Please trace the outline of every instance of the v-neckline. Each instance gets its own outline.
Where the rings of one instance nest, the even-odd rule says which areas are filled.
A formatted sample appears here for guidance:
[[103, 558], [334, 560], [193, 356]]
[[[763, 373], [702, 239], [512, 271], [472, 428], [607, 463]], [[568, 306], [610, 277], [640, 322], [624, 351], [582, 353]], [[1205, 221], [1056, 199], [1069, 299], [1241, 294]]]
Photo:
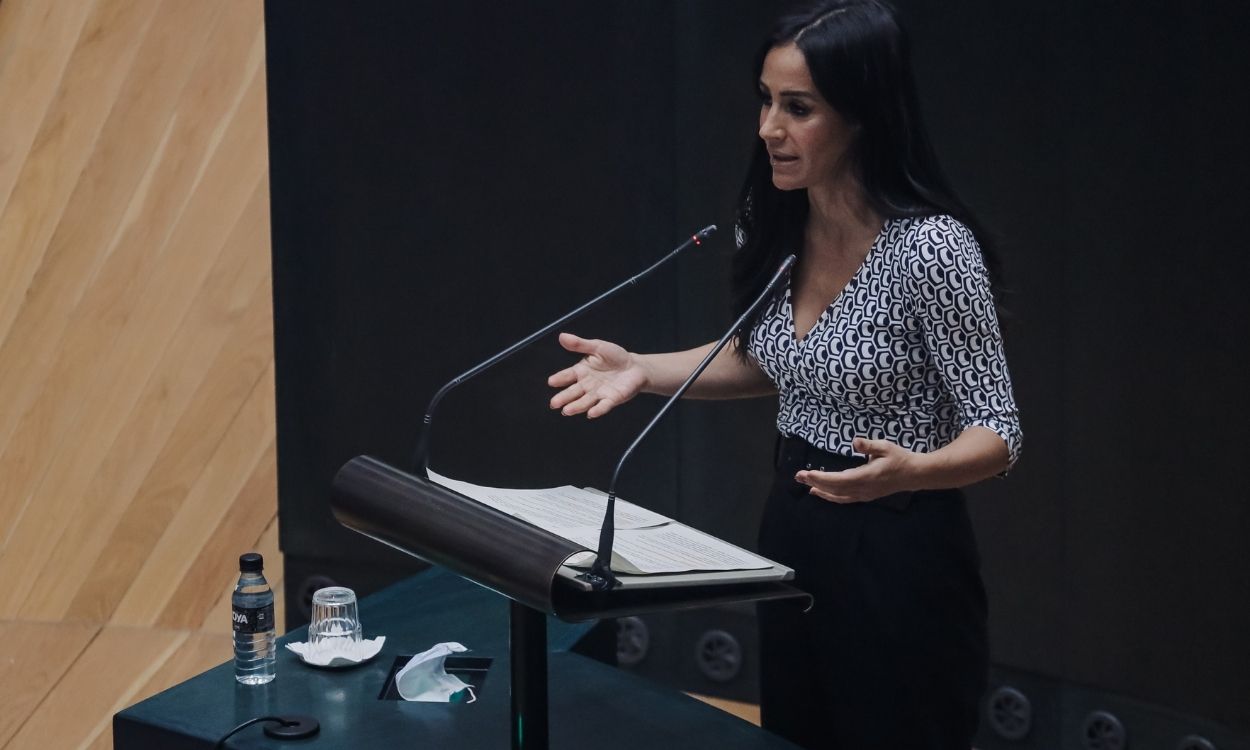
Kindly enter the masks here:
[[856, 283], [860, 275], [864, 273], [882, 241], [890, 220], [886, 219], [874, 239], [866, 255], [852, 275], [838, 292], [823, 308], [813, 323], [801, 337], [797, 329], [797, 322], [794, 311], [793, 290], [793, 274], [787, 281], [785, 302], [788, 315], [788, 328], [795, 345], [801, 347], [822, 324], [828, 316], [830, 311]]

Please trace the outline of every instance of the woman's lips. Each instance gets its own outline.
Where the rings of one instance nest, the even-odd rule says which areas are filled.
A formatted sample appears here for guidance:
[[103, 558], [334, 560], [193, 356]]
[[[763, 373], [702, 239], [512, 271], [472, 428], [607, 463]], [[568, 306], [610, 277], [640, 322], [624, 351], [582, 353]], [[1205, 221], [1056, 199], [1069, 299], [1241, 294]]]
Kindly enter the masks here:
[[793, 155], [774, 153], [770, 153], [770, 164], [773, 166], [786, 165], [797, 161], [798, 157]]

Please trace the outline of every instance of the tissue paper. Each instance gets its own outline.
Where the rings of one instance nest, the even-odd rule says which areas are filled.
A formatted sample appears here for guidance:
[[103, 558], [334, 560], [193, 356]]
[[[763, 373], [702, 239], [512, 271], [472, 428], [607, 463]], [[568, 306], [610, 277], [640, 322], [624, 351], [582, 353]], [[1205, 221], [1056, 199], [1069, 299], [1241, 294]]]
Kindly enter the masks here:
[[376, 656], [380, 651], [385, 641], [385, 635], [377, 638], [354, 641], [347, 639], [335, 639], [325, 640], [315, 644], [300, 642], [286, 644], [286, 648], [297, 654], [301, 660], [310, 665], [324, 667], [344, 667], [362, 663]]

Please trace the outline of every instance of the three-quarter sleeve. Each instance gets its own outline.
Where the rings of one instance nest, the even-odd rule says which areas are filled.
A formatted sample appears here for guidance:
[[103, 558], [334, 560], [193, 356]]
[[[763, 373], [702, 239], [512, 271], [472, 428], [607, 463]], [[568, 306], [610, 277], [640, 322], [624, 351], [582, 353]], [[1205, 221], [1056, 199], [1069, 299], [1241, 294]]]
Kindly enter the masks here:
[[1022, 447], [1022, 433], [989, 279], [980, 248], [969, 229], [949, 216], [935, 216], [915, 223], [908, 234], [908, 266], [905, 283], [910, 311], [920, 325], [928, 352], [945, 386], [956, 402], [962, 430], [978, 424], [1002, 437], [1009, 451], [1009, 467], [1016, 463]]

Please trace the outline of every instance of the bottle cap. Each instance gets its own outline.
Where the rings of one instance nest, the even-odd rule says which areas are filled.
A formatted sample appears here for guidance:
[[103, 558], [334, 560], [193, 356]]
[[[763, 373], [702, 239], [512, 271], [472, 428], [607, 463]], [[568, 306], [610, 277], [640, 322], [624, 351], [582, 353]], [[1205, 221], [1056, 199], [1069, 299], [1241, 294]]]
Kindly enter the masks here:
[[259, 553], [249, 552], [240, 556], [239, 561], [239, 566], [240, 572], [261, 572], [263, 569], [263, 557]]

